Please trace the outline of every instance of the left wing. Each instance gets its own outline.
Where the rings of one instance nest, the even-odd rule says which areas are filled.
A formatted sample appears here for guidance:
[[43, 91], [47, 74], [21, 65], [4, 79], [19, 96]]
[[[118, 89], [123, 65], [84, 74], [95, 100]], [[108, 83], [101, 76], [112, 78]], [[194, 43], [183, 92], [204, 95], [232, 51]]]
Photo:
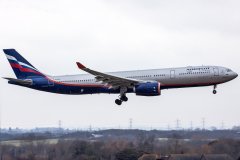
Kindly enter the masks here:
[[81, 64], [82, 63], [77, 62], [78, 68], [90, 74], [94, 75], [97, 81], [101, 82], [107, 86], [111, 86], [109, 88], [127, 87], [133, 87], [137, 84], [141, 83], [145, 83], [145, 81], [144, 81], [133, 79], [126, 78], [113, 75], [100, 72], [92, 70], [88, 68]]

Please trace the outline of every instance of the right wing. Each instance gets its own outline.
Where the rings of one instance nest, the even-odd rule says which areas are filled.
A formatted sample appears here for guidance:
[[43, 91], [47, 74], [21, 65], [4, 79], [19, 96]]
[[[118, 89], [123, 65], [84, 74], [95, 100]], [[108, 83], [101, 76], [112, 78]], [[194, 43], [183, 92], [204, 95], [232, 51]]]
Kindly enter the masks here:
[[96, 71], [88, 68], [81, 64], [82, 63], [77, 62], [78, 68], [90, 74], [94, 75], [96, 80], [101, 82], [107, 86], [108, 85], [110, 85], [109, 89], [110, 88], [127, 87], [133, 87], [137, 84], [141, 83], [145, 83], [145, 81], [138, 80], [134, 79], [126, 78], [109, 74]]

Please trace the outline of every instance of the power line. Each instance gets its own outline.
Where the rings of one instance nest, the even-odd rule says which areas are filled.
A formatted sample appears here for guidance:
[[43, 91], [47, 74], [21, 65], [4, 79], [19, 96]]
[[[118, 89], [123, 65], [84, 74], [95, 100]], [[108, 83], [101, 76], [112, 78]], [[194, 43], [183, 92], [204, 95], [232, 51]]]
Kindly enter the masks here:
[[170, 131], [170, 125], [168, 123], [167, 128], [167, 130]]
[[205, 118], [203, 118], [202, 121], [202, 130], [205, 130]]
[[60, 131], [62, 128], [62, 121], [60, 119], [58, 122], [58, 127]]
[[131, 130], [133, 127], [133, 119], [131, 117], [129, 120], [129, 129]]
[[225, 129], [225, 125], [223, 120], [221, 124], [221, 129], [224, 130]]
[[92, 125], [90, 125], [89, 128], [89, 132], [92, 132]]
[[176, 121], [176, 130], [179, 130], [180, 128], [180, 120], [178, 118]]
[[193, 122], [191, 120], [190, 125], [190, 130], [193, 131]]

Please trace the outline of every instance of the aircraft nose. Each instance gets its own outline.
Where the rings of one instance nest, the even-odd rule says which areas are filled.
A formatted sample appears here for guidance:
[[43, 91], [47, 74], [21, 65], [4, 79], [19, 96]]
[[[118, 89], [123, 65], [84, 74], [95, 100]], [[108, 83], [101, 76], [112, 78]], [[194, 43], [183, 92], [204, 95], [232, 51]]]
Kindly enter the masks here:
[[236, 75], [234, 76], [238, 77], [238, 75], [239, 74], [235, 73]]
[[235, 79], [237, 76], [238, 78], [238, 75], [235, 71], [233, 75]]

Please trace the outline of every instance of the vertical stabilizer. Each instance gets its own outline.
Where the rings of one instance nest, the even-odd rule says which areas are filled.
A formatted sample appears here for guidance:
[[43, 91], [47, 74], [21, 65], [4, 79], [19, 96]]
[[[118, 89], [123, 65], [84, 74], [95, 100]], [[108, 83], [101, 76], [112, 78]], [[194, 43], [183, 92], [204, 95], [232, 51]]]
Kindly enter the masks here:
[[15, 74], [18, 79], [27, 79], [27, 78], [39, 76], [44, 77], [44, 75], [40, 72], [30, 63], [23, 57], [14, 49], [3, 49], [4, 53], [5, 53], [8, 60]]

